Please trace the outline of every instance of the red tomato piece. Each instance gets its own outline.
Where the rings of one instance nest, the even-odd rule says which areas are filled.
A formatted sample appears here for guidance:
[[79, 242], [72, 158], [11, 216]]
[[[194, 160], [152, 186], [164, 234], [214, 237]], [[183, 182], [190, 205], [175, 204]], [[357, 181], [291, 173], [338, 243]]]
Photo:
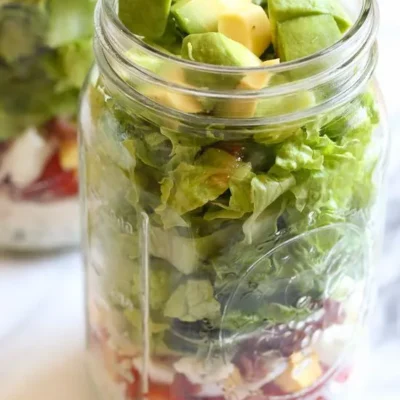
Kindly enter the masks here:
[[78, 192], [78, 182], [76, 174], [74, 171], [63, 171], [60, 165], [58, 152], [50, 160], [46, 166], [40, 178], [27, 188], [22, 191], [21, 196], [24, 199], [29, 200], [38, 199], [49, 200], [57, 198], [62, 198], [76, 195]]

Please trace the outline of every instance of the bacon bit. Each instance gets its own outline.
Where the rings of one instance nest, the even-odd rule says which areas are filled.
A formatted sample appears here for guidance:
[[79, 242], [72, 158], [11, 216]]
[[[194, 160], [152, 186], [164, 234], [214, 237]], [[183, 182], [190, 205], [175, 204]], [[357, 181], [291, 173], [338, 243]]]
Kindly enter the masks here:
[[237, 158], [237, 161], [241, 161], [243, 159], [246, 148], [242, 144], [235, 142], [218, 142], [215, 146], [215, 147], [225, 151]]
[[259, 381], [265, 377], [268, 372], [268, 368], [264, 358], [254, 355], [252, 356], [242, 354], [238, 362], [238, 366], [240, 370], [242, 376], [246, 382], [255, 382]]
[[173, 382], [170, 389], [170, 400], [186, 400], [190, 397], [200, 392], [201, 390], [201, 386], [192, 384], [186, 377], [185, 375], [181, 374], [176, 374]]
[[272, 382], [271, 382], [262, 387], [262, 392], [267, 396], [278, 396], [287, 395], [288, 393], [284, 391], [277, 385]]
[[44, 126], [45, 131], [51, 136], [55, 136], [57, 138], [61, 140], [67, 140], [76, 139], [77, 135], [77, 129], [76, 124], [72, 123], [72, 122], [62, 118], [56, 117], [47, 122]]

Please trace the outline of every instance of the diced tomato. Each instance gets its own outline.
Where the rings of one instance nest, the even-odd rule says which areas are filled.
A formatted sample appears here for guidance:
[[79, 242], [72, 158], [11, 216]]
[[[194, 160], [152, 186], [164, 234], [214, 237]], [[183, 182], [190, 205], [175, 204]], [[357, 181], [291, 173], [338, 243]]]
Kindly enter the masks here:
[[149, 391], [147, 398], [150, 400], [167, 400], [172, 399], [170, 390], [170, 386], [168, 386], [157, 384], [150, 382], [150, 386]]
[[[150, 382], [149, 387], [149, 392], [145, 395], [143, 397], [152, 400], [168, 400], [173, 399], [172, 394], [172, 387], [170, 386], [160, 384], [152, 382]], [[131, 400], [135, 400], [142, 397], [141, 392], [142, 394], [141, 382], [141, 378], [138, 372], [134, 369], [132, 369], [132, 373], [134, 377], [134, 382], [128, 383], [126, 397]]]
[[22, 191], [20, 195], [23, 199], [29, 200], [38, 199], [48, 200], [58, 198], [62, 198], [76, 195], [78, 192], [78, 181], [75, 171], [63, 171], [60, 165], [58, 153], [55, 153], [46, 166], [41, 176], [38, 180]]

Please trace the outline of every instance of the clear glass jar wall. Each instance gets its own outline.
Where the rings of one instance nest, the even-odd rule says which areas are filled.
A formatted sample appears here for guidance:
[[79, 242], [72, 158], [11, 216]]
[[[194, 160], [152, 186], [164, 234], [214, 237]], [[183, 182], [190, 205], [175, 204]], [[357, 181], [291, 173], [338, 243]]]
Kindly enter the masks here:
[[[375, 41], [377, 5], [368, 0], [359, 6], [353, 28], [333, 47], [307, 59], [265, 68], [244, 69], [197, 65], [156, 51], [133, 36], [120, 24], [114, 12], [114, 2], [100, 1], [96, 15], [97, 34], [95, 46], [98, 66], [91, 72], [83, 98], [81, 113], [82, 194], [85, 260], [87, 271], [88, 349], [89, 369], [102, 399], [205, 399], [342, 400], [354, 394], [367, 351], [368, 331], [367, 316], [373, 293], [372, 277], [378, 260], [382, 233], [382, 187], [387, 141], [382, 103], [373, 75], [377, 57]], [[236, 83], [242, 79], [264, 79], [267, 75], [270, 84], [263, 90], [241, 90]], [[190, 85], [182, 85], [181, 74], [190, 78]]]
[[5, 0], [0, 2], [0, 225], [0, 248], [15, 250], [36, 250], [57, 248], [79, 244], [79, 217], [77, 168], [78, 160], [76, 116], [79, 92], [93, 59], [92, 40], [94, 0], [65, 1], [61, 0]]

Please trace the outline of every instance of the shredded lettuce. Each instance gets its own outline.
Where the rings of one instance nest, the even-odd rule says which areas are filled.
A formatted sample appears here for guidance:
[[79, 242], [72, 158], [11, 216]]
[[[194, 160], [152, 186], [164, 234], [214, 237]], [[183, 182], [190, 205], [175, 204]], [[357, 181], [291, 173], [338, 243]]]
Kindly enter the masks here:
[[92, 20], [95, 2], [91, 0], [75, 0], [71, 1], [55, 0], [44, 1], [40, 0], [21, 0], [19, 1], [3, 1], [0, 5], [0, 116], [3, 127], [0, 140], [11, 138], [21, 134], [28, 126], [39, 126], [54, 117], [60, 116], [75, 117], [77, 112], [77, 102], [82, 85], [93, 60], [92, 42], [93, 24]]
[[[234, 336], [238, 332], [253, 334], [262, 327], [302, 320], [312, 315], [326, 297], [334, 297], [343, 278], [362, 279], [365, 273], [364, 266], [363, 230], [368, 221], [375, 190], [373, 179], [376, 161], [369, 149], [378, 118], [374, 102], [368, 93], [358, 97], [344, 107], [329, 112], [299, 126], [250, 131], [238, 139], [225, 140], [224, 129], [209, 129], [207, 133], [195, 130], [188, 134], [178, 123], [174, 129], [159, 126], [142, 118], [140, 110], [123, 110], [112, 101], [108, 101], [99, 121], [101, 129], [97, 142], [103, 144], [98, 152], [107, 162], [100, 160], [103, 181], [108, 173], [116, 193], [104, 192], [104, 197], [110, 199], [110, 204], [133, 228], [131, 238], [140, 244], [140, 227], [137, 223], [139, 213], [145, 212], [149, 218], [149, 250], [151, 263], [159, 259], [163, 267], [149, 279], [154, 298], [149, 301], [154, 325], [153, 346], [157, 342], [165, 350], [187, 352], [186, 348], [175, 349], [179, 336], [176, 325], [183, 324], [191, 333], [201, 323], [209, 322], [213, 328]], [[132, 274], [140, 262], [140, 246], [122, 247], [116, 233], [112, 241], [106, 232], [101, 239], [118, 261], [122, 251]], [[132, 275], [129, 286], [120, 288], [132, 302], [140, 291], [140, 282]], [[195, 353], [198, 345], [190, 342], [190, 351]], [[204, 335], [211, 338], [212, 330]], [[128, 314], [133, 322], [132, 310]], [[120, 180], [112, 174], [120, 174]]]
[[167, 317], [180, 319], [181, 321], [192, 322], [198, 321], [204, 319], [208, 319], [212, 320], [220, 315], [220, 304], [214, 297], [213, 288], [212, 284], [207, 280], [198, 280], [190, 279], [181, 284], [171, 296], [167, 302], [164, 311], [164, 315]]

